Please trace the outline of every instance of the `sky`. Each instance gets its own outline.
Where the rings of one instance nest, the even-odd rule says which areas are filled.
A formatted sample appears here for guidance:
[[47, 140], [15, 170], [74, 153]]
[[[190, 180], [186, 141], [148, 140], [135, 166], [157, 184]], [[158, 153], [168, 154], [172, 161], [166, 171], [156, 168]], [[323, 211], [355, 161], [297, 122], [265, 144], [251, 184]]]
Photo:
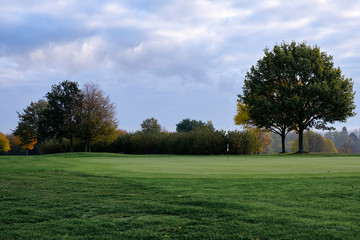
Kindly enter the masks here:
[[[221, 0], [217, 1], [203, 0], [122, 0], [117, 1], [105, 0], [0, 0], [0, 132], [11, 133], [18, 123], [17, 112], [22, 112], [30, 103], [43, 99], [52, 86], [66, 80], [78, 82], [80, 87], [87, 82], [97, 83], [116, 105], [118, 128], [130, 131], [138, 130], [142, 121], [152, 117], [156, 118], [163, 128], [169, 131], [175, 131], [177, 123], [186, 118], [204, 121], [211, 121], [216, 129], [231, 130], [240, 128], [234, 125], [237, 94], [241, 93], [246, 72], [263, 56], [263, 50], [267, 47], [271, 49], [274, 45], [293, 41], [300, 42], [305, 41], [311, 46], [318, 45], [321, 50], [334, 57], [335, 67], [339, 66], [344, 76], [353, 79], [354, 84], [356, 112], [360, 112], [360, 1], [301, 0], [287, 1], [269, 0], [239, 1]], [[344, 125], [349, 129], [360, 129], [360, 113], [344, 122], [333, 125], [340, 130]]]

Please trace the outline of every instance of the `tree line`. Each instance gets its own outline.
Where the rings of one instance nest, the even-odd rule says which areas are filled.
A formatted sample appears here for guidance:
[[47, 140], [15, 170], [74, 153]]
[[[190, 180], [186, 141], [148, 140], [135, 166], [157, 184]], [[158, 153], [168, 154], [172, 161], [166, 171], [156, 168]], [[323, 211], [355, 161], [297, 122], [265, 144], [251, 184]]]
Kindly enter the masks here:
[[176, 125], [176, 132], [170, 133], [163, 130], [155, 118], [147, 118], [140, 124], [141, 130], [131, 133], [117, 129], [117, 122], [115, 118], [115, 108], [109, 97], [104, 95], [98, 84], [86, 83], [81, 90], [78, 83], [66, 80], [51, 86], [51, 90], [44, 95], [45, 99], [41, 99], [36, 102], [32, 102], [22, 112], [18, 112], [18, 124], [12, 134], [4, 138], [7, 145], [1, 151], [9, 151], [14, 154], [24, 152], [29, 153], [51, 153], [81, 151], [100, 151], [139, 154], [258, 154], [264, 152], [265, 147], [269, 144], [268, 138], [265, 132], [255, 129], [247, 129], [243, 131], [231, 131], [215, 130], [211, 121], [204, 122], [195, 120], [184, 119]]
[[112, 141], [117, 127], [117, 123], [115, 117], [115, 107], [108, 96], [105, 96], [99, 85], [92, 83], [86, 83], [82, 89], [80, 89], [78, 83], [66, 80], [60, 83], [52, 85], [51, 90], [45, 94], [45, 98], [35, 102], [31, 102], [29, 106], [24, 109], [22, 113], [18, 113], [19, 121], [17, 126], [13, 133], [14, 136], [18, 138], [19, 145], [27, 151], [33, 150], [35, 146], [39, 146], [49, 141], [60, 141], [68, 140], [69, 144], [69, 151], [72, 152], [74, 139], [83, 143], [84, 151], [90, 151], [92, 143], [99, 141]]
[[[147, 118], [140, 124], [141, 130], [129, 133], [123, 130], [116, 130], [111, 139], [101, 138], [92, 143], [92, 151], [134, 154], [190, 154], [213, 155], [226, 154], [237, 155], [269, 153], [275, 153], [280, 152], [282, 148], [281, 137], [273, 133], [253, 128], [248, 128], [242, 131], [232, 131], [216, 130], [211, 121], [205, 122], [194, 120], [184, 119], [176, 125], [176, 132], [168, 132], [164, 130], [155, 118]], [[350, 153], [360, 152], [360, 130], [355, 130], [349, 134], [345, 127], [340, 131], [333, 131], [327, 132], [324, 136], [318, 133], [311, 131], [304, 132], [304, 149], [309, 152]], [[70, 151], [70, 139], [61, 138], [63, 139], [52, 138], [41, 142], [36, 143], [32, 153], [46, 154], [68, 152]], [[12, 134], [6, 136], [0, 133], [0, 151], [10, 151], [9, 154], [18, 154], [24, 152], [20, 138]], [[286, 143], [287, 147], [293, 152], [298, 151], [298, 135], [294, 133], [289, 133]], [[72, 146], [74, 151], [84, 151], [84, 141], [78, 138], [74, 138]]]
[[116, 152], [135, 154], [179, 154], [202, 155], [211, 155], [230, 154], [234, 155], [243, 154], [259, 154], [264, 152], [266, 148], [270, 143], [267, 133], [254, 129], [249, 129], [242, 131], [232, 131], [216, 130], [210, 121], [206, 123], [200, 121], [185, 119], [178, 123], [176, 132], [160, 131], [161, 127], [157, 120], [153, 118], [145, 119], [141, 126], [141, 130], [131, 133], [124, 133], [120, 134], [116, 141], [104, 148], [97, 146], [97, 151]]
[[[80, 90], [76, 82], [64, 81], [56, 85], [45, 95], [46, 99], [30, 104], [22, 113], [18, 113], [19, 122], [13, 134], [18, 138], [23, 149], [30, 150], [37, 146], [41, 149], [46, 149], [46, 144], [56, 146], [56, 142], [67, 142], [70, 151], [74, 150], [74, 142], [82, 144], [85, 151], [91, 151], [91, 147], [108, 146], [118, 143], [117, 151], [132, 153], [208, 154], [222, 154], [229, 152], [236, 154], [251, 154], [264, 152], [269, 144], [267, 139], [273, 138], [269, 133], [278, 135], [281, 139], [281, 152], [286, 152], [286, 137], [295, 132], [297, 136], [297, 147], [291, 146], [291, 150], [302, 153], [308, 151], [326, 151], [335, 152], [336, 148], [342, 152], [359, 150], [359, 137], [355, 134], [347, 134], [343, 131], [339, 133], [335, 131], [327, 133], [328, 140], [309, 129], [328, 130], [336, 130], [328, 125], [337, 121], [345, 122], [347, 118], [355, 115], [353, 80], [343, 76], [339, 67], [334, 67], [333, 57], [321, 51], [318, 46], [309, 46], [306, 42], [298, 43], [294, 42], [288, 43], [283, 42], [272, 49], [265, 48], [264, 55], [246, 74], [242, 94], [238, 94], [237, 112], [235, 124], [244, 126], [245, 130], [229, 132], [214, 129], [211, 122], [204, 123], [200, 121], [185, 119], [180, 122], [175, 133], [163, 133], [156, 119], [146, 119], [141, 125], [142, 130], [134, 133], [122, 134], [116, 128], [115, 109], [109, 98], [105, 96], [98, 85], [89, 83]], [[252, 150], [246, 147], [249, 142], [252, 146]], [[346, 142], [338, 143], [345, 138]], [[232, 146], [229, 151], [227, 146]]]

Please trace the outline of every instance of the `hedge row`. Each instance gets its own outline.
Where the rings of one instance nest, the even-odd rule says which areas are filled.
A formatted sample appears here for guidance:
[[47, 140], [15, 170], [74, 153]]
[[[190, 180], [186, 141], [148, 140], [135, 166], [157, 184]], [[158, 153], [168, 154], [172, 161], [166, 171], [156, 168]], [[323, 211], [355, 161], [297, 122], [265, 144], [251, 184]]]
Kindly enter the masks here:
[[[207, 128], [201, 128], [188, 132], [179, 132], [169, 133], [165, 132], [151, 133], [145, 133], [140, 131], [133, 133], [120, 135], [117, 140], [108, 145], [99, 143], [95, 144], [92, 148], [93, 151], [106, 152], [113, 152], [131, 154], [159, 154], [208, 155], [231, 154], [235, 155], [240, 154], [256, 154], [262, 152], [263, 146], [259, 137], [259, 132], [255, 130], [235, 131], [226, 132], [221, 130], [212, 131]], [[227, 150], [227, 146], [229, 146], [229, 153]]]

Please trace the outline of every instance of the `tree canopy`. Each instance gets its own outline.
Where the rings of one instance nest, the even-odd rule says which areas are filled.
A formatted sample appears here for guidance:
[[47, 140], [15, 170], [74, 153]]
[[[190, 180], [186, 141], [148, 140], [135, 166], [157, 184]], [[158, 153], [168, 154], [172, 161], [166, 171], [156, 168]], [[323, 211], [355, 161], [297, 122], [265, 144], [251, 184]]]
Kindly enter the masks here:
[[286, 43], [285, 42], [280, 45], [275, 45], [271, 52], [267, 47], [264, 51], [264, 57], [257, 62], [256, 66], [252, 66], [245, 79], [243, 89], [243, 94], [239, 96], [239, 101], [247, 106], [250, 118], [255, 126], [264, 128], [281, 135], [292, 130], [296, 131], [299, 135], [299, 152], [303, 152], [303, 131], [312, 128], [324, 130], [332, 128], [327, 125], [338, 121], [344, 122], [347, 118], [356, 115], [353, 111], [355, 109], [354, 100], [353, 84], [352, 79], [346, 78], [342, 75], [339, 67], [335, 68], [333, 62], [333, 57], [321, 51], [319, 47], [315, 46], [309, 46], [305, 42], [298, 44], [296, 42]]
[[215, 129], [212, 122], [210, 121], [208, 121], [205, 123], [200, 120], [199, 121], [195, 120], [191, 120], [188, 118], [186, 119], [184, 119], [177, 124], [176, 125], [176, 131], [179, 132], [189, 132], [197, 129], [201, 127], [207, 127], [210, 131], [214, 131]]
[[152, 117], [153, 118], [148, 118], [143, 121], [140, 126], [141, 126], [141, 131], [145, 133], [160, 133], [161, 131], [161, 126], [158, 122], [158, 120]]
[[72, 141], [76, 133], [76, 129], [75, 114], [76, 110], [81, 106], [82, 102], [83, 95], [82, 95], [77, 82], [73, 82], [66, 80], [58, 84], [52, 85], [51, 91], [46, 94], [48, 105], [45, 114], [47, 126], [50, 134], [58, 138], [65, 138], [70, 139], [71, 143], [71, 152], [72, 150]]
[[45, 119], [44, 112], [48, 105], [46, 101], [42, 99], [36, 102], [31, 102], [29, 106], [24, 109], [22, 113], [18, 113], [19, 121], [17, 126], [14, 131], [14, 135], [18, 136], [20, 139], [20, 144], [24, 149], [31, 150], [33, 149], [35, 144], [40, 141], [44, 141], [47, 135], [47, 131], [45, 125]]
[[81, 106], [78, 109], [76, 113], [76, 118], [78, 127], [77, 128], [76, 136], [83, 140], [86, 146], [86, 151], [91, 151], [90, 146], [91, 142], [98, 141], [114, 140], [111, 138], [115, 138], [116, 133], [117, 123], [115, 117], [115, 105], [111, 101], [109, 96], [105, 96], [99, 85], [92, 83], [86, 83], [82, 91], [83, 98]]

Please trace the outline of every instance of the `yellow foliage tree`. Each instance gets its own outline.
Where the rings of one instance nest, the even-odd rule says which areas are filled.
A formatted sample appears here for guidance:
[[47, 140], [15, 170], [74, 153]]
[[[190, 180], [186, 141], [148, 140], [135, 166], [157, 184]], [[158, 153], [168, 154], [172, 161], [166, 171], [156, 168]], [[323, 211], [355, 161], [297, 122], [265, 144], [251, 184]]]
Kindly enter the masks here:
[[22, 144], [22, 148], [28, 150], [33, 150], [37, 142], [37, 141], [36, 137], [35, 139], [32, 139], [28, 142], [24, 144]]
[[10, 143], [8, 139], [4, 134], [0, 132], [0, 152], [8, 152], [10, 149]]
[[28, 155], [28, 151], [31, 150], [33, 150], [36, 144], [37, 144], [37, 140], [36, 136], [32, 136], [31, 134], [28, 134], [26, 138], [20, 138], [21, 144], [20, 143], [21, 147], [21, 148], [26, 150], [26, 154]]
[[237, 113], [234, 118], [235, 124], [238, 125], [244, 126], [246, 128], [250, 128], [252, 124], [249, 114], [248, 109], [248, 107], [244, 104], [242, 102], [238, 101], [237, 104]]

